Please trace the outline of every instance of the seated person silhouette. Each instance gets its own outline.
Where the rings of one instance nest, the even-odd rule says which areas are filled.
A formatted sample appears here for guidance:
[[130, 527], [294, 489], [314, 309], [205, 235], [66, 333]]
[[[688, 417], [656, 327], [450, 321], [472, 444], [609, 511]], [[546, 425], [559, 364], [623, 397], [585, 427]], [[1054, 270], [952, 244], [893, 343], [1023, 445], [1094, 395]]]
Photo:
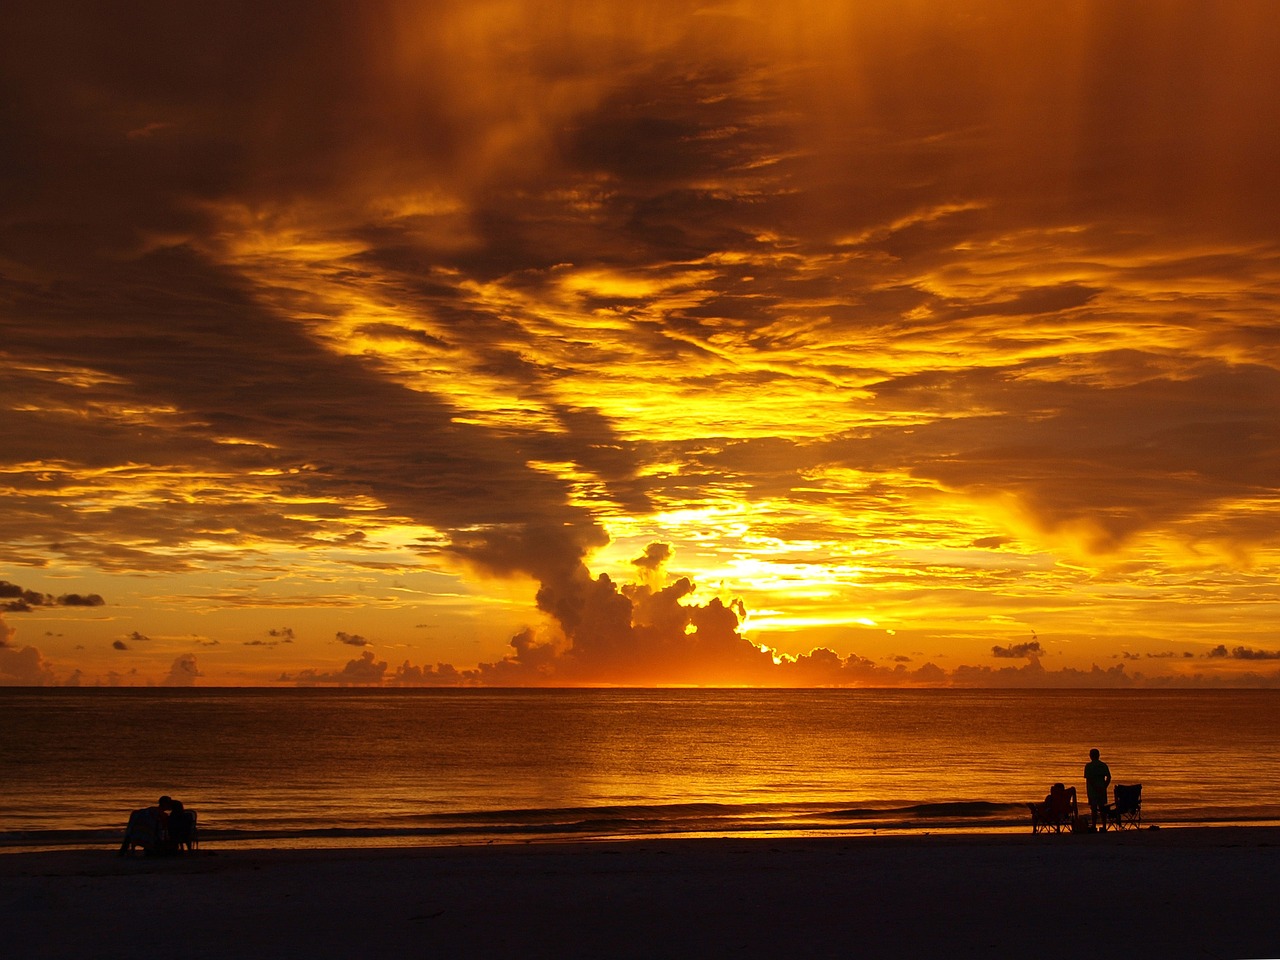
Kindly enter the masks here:
[[1067, 787], [1061, 783], [1055, 783], [1051, 788], [1043, 803], [1035, 806], [1033, 810], [1033, 830], [1045, 829], [1059, 832], [1063, 826], [1071, 826], [1078, 814], [1078, 801], [1075, 787]]
[[192, 849], [194, 840], [194, 815], [185, 809], [181, 801], [171, 800], [168, 821], [168, 841], [171, 849], [175, 852]]

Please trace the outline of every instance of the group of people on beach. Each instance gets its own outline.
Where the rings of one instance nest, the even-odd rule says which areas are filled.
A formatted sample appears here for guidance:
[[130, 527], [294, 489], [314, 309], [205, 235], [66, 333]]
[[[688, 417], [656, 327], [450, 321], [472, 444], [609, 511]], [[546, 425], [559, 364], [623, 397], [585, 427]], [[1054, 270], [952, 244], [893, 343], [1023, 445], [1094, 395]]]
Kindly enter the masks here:
[[135, 846], [141, 847], [147, 855], [173, 855], [193, 848], [195, 844], [196, 820], [194, 811], [187, 810], [182, 802], [163, 794], [154, 806], [133, 811], [129, 818], [120, 850], [122, 856], [126, 854]]
[[[1100, 757], [1100, 751], [1094, 747], [1089, 754], [1090, 758], [1083, 770], [1090, 813], [1089, 830], [1096, 830], [1100, 821], [1105, 821], [1105, 812], [1108, 806], [1107, 790], [1113, 780], [1109, 767]], [[1044, 802], [1044, 809], [1055, 811], [1055, 815], [1061, 816], [1062, 811], [1071, 811], [1073, 820], [1077, 794], [1075, 787], [1067, 787], [1061, 783], [1054, 784]]]

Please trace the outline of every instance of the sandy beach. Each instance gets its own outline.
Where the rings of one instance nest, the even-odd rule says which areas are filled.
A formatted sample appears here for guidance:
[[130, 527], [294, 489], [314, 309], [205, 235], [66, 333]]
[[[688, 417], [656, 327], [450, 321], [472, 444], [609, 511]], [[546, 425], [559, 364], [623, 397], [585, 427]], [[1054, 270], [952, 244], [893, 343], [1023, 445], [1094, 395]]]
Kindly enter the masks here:
[[639, 957], [1086, 957], [1275, 957], [1280, 955], [1280, 828], [1218, 827], [1075, 836], [932, 835], [805, 839], [691, 839], [404, 849], [246, 850], [209, 845], [177, 859], [120, 858], [104, 849], [0, 854], [0, 918], [9, 955], [27, 958], [56, 957]]

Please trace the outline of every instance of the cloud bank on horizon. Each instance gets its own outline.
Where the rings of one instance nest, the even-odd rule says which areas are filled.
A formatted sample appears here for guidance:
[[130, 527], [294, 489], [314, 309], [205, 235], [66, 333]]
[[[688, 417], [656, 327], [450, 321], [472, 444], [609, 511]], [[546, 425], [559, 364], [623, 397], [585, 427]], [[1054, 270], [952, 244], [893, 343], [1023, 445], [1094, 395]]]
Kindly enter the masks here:
[[11, 675], [176, 682], [713, 682], [1109, 682], [1137, 657], [1150, 677], [1268, 681], [1280, 572], [1280, 387], [1278, 195], [1280, 13], [1267, 4], [1073, 2], [1048, 9], [992, 0], [952, 9], [884, 2], [424, 2], [100, 5], [72, 0], [17, 11], [0, 41], [4, 102], [0, 236], [0, 575], [25, 585], [6, 612], [32, 650]]

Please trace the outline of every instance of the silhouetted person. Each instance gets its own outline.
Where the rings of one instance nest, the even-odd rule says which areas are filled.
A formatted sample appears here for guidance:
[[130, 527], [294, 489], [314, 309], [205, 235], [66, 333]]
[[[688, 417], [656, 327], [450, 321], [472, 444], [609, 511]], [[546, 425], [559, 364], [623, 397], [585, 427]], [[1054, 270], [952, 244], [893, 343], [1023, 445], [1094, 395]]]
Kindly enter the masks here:
[[1051, 788], [1043, 803], [1030, 805], [1033, 817], [1033, 833], [1043, 829], [1058, 832], [1065, 826], [1073, 826], [1078, 814], [1077, 794], [1075, 787], [1067, 787], [1061, 783], [1055, 783]]
[[175, 852], [181, 852], [185, 849], [190, 849], [193, 839], [193, 817], [191, 813], [186, 811], [181, 801], [171, 800], [168, 824], [168, 838], [171, 849]]
[[137, 846], [142, 847], [145, 854], [150, 855], [165, 853], [169, 850], [168, 829], [168, 818], [173, 801], [167, 795], [160, 797], [156, 805], [136, 810], [130, 814], [119, 853], [124, 856]]
[[1067, 787], [1061, 783], [1056, 783], [1051, 788], [1050, 793], [1046, 798], [1046, 806], [1057, 820], [1066, 820], [1078, 808], [1076, 787]]
[[1096, 828], [1099, 819], [1108, 802], [1107, 797], [1107, 790], [1112, 778], [1108, 765], [1101, 760], [1099, 750], [1095, 748], [1090, 750], [1090, 759], [1084, 768], [1087, 794], [1091, 812], [1091, 824]]
[[157, 802], [157, 808], [159, 812], [157, 825], [158, 845], [161, 852], [167, 852], [169, 848], [169, 819], [173, 801], [168, 795], [162, 795]]

